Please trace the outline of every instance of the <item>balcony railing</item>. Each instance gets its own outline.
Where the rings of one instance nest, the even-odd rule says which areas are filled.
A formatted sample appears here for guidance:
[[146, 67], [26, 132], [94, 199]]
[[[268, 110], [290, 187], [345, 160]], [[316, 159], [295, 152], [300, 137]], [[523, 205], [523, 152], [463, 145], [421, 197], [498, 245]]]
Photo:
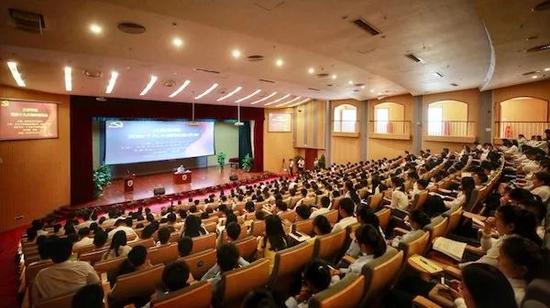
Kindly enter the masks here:
[[467, 121], [428, 121], [426, 128], [426, 136], [447, 137], [475, 137], [475, 122]]
[[531, 136], [538, 135], [544, 135], [544, 130], [550, 128], [550, 122], [538, 121], [497, 121], [495, 126], [497, 130], [497, 134], [498, 138], [505, 139], [517, 139], [519, 134], [523, 134], [528, 140]]
[[333, 127], [332, 131], [335, 133], [340, 133], [347, 134], [345, 133], [351, 134], [355, 134], [359, 132], [358, 125], [358, 121], [353, 121], [340, 120], [336, 121], [333, 121]]
[[411, 121], [370, 121], [369, 126], [369, 134], [383, 135], [404, 136], [411, 136]]

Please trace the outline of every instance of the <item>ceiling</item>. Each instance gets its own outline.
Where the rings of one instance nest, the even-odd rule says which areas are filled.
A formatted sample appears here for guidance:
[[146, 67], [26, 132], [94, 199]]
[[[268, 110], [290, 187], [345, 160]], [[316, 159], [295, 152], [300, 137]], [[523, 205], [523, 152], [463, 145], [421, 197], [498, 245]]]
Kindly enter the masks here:
[[[532, 12], [532, 8], [543, 0], [507, 1], [505, 6], [500, 0], [431, 0], [417, 1], [381, 0], [303, 0], [299, 1], [265, 0], [143, 0], [139, 1], [107, 0], [88, 1], [80, 0], [4, 0], [0, 5], [0, 13], [4, 17], [0, 22], [0, 83], [16, 86], [5, 61], [16, 61], [27, 88], [56, 93], [66, 93], [63, 68], [71, 65], [73, 89], [70, 94], [212, 104], [235, 104], [236, 100], [260, 90], [257, 94], [241, 102], [245, 106], [261, 107], [274, 101], [269, 107], [299, 103], [308, 98], [324, 100], [353, 98], [360, 100], [409, 93], [415, 95], [473, 88], [488, 89], [532, 81], [548, 77], [543, 68], [550, 67], [550, 51], [527, 53], [526, 48], [550, 42], [550, 10]], [[15, 28], [8, 11], [12, 8], [43, 14], [46, 26], [42, 34], [26, 32]], [[127, 34], [116, 29], [119, 22], [135, 22], [147, 28], [143, 34]], [[361, 17], [382, 33], [372, 36], [351, 22]], [[105, 90], [111, 76], [111, 71], [117, 71], [119, 75], [112, 93], [106, 95]], [[158, 80], [146, 95], [140, 95], [152, 75], [158, 76]], [[88, 29], [93, 22], [104, 29], [100, 35], [92, 34]], [[188, 79], [190, 83], [177, 97], [168, 97]], [[85, 77], [84, 71], [103, 72], [100, 78]], [[176, 36], [184, 41], [182, 48], [176, 48], [171, 42]], [[199, 99], [194, 99], [215, 83], [219, 86]], [[222, 101], [217, 100], [238, 87], [242, 90]], [[245, 58], [251, 55], [261, 55], [265, 60], [252, 62]], [[419, 63], [407, 58], [405, 54], [413, 54], [423, 61]], [[231, 56], [234, 49], [239, 49], [242, 55], [238, 60]], [[285, 62], [280, 68], [274, 64], [278, 58]], [[524, 72], [535, 72], [524, 77]]]

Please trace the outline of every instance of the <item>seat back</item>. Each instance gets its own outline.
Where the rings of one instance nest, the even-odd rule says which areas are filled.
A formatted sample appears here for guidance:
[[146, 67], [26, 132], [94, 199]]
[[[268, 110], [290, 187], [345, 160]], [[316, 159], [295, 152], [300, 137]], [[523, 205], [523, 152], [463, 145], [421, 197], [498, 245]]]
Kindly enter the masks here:
[[92, 244], [84, 246], [83, 246], [73, 249], [73, 254], [81, 255], [79, 254], [81, 254], [90, 252], [94, 250], [95, 246]]
[[315, 205], [316, 198], [314, 197], [307, 197], [305, 198], [304, 198], [301, 204], [307, 206], [309, 206], [310, 207]]
[[373, 304], [380, 299], [383, 291], [385, 290], [389, 290], [394, 281], [396, 280], [403, 260], [403, 251], [396, 252], [398, 251], [392, 247], [388, 247], [386, 253], [382, 256], [368, 263], [364, 266], [362, 271], [365, 278], [365, 293], [362, 306], [366, 307], [377, 306]]
[[356, 274], [352, 273], [347, 275], [341, 280], [332, 285], [328, 288], [312, 296], [309, 302], [309, 307], [314, 308], [330, 308], [334, 307], [345, 308], [350, 308], [359, 307], [362, 298], [365, 290], [365, 279], [363, 275]]
[[112, 259], [99, 261], [100, 262], [95, 263], [94, 266], [95, 271], [99, 274], [104, 273], [109, 273], [113, 272], [118, 271], [118, 270], [122, 264], [127, 258], [126, 256], [121, 256]]
[[223, 291], [221, 296], [223, 307], [239, 307], [243, 298], [252, 290], [266, 285], [269, 279], [269, 275], [270, 263], [268, 259], [262, 258], [243, 268], [237, 269], [227, 272], [222, 275], [222, 280], [221, 282]]
[[154, 240], [151, 238], [147, 239], [138, 240], [133, 242], [128, 242], [128, 244], [130, 247], [134, 247], [140, 245], [146, 247], [144, 248], [149, 248], [154, 246], [155, 244]]
[[187, 307], [206, 308], [211, 308], [213, 288], [211, 283], [206, 281], [202, 281], [191, 285], [183, 289], [155, 299], [151, 301], [151, 307], [156, 308]]
[[60, 295], [58, 296], [41, 301], [35, 305], [33, 306], [36, 308], [51, 308], [70, 307], [72, 306], [72, 302], [73, 298], [76, 293], [75, 291], [69, 293]]
[[234, 242], [233, 243], [237, 248], [239, 252], [239, 255], [245, 259], [246, 260], [252, 260], [257, 250], [257, 238], [253, 236], [249, 236], [247, 237]]
[[312, 243], [305, 242], [296, 246], [282, 250], [276, 253], [272, 272], [270, 282], [271, 287], [279, 289], [284, 289], [288, 288], [288, 284], [285, 283], [294, 275], [302, 271], [302, 268], [310, 261], [313, 256], [313, 251], [314, 247]]
[[428, 195], [428, 191], [424, 190], [414, 196], [413, 202], [411, 208], [411, 210], [418, 209], [422, 208], [423, 205], [427, 199]]
[[415, 254], [423, 255], [427, 249], [429, 244], [430, 233], [422, 230], [417, 230], [410, 233], [406, 239], [401, 240], [398, 244], [398, 248], [404, 252], [404, 259], [406, 260], [411, 256]]
[[443, 215], [448, 217], [447, 229], [446, 227], [445, 235], [452, 233], [458, 226], [461, 220], [462, 214], [462, 207], [459, 207], [453, 211], [452, 211], [447, 215], [445, 214]]
[[301, 233], [309, 235], [313, 235], [313, 219], [309, 219], [301, 221], [295, 223], [294, 226], [295, 226], [295, 230]]
[[369, 206], [371, 209], [376, 210], [380, 205], [383, 199], [383, 193], [377, 193], [379, 194], [375, 194], [370, 197]]
[[156, 287], [161, 281], [162, 274], [164, 269], [164, 265], [158, 264], [147, 269], [119, 276], [109, 296], [109, 298], [119, 302], [123, 302], [133, 297], [138, 297], [150, 295], [154, 293]]
[[215, 249], [211, 248], [201, 252], [184, 257], [179, 258], [178, 261], [182, 261], [187, 264], [194, 278], [197, 280], [201, 279], [204, 274], [213, 266], [216, 264], [217, 258]]
[[334, 209], [329, 210], [331, 211], [321, 215], [325, 216], [331, 225], [336, 224], [338, 221], [338, 217], [339, 215], [338, 210]]
[[291, 223], [295, 221], [296, 216], [296, 212], [291, 210], [290, 210], [278, 214], [278, 215], [281, 219], [282, 220], [286, 220], [291, 222]]
[[175, 260], [179, 257], [178, 244], [176, 243], [172, 243], [170, 244], [158, 247], [154, 247], [149, 249], [148, 254], [151, 264], [159, 264], [163, 263], [165, 264]]
[[251, 226], [251, 235], [256, 236], [260, 236], [264, 234], [265, 230], [265, 221], [263, 220], [254, 220]]
[[526, 289], [525, 296], [523, 300], [523, 304], [528, 301], [536, 301], [548, 304], [550, 297], [550, 281], [545, 279], [533, 279], [529, 284]]
[[375, 213], [379, 220], [380, 226], [383, 231], [386, 232], [391, 218], [391, 210], [387, 208], [385, 208], [380, 210]]
[[215, 233], [217, 228], [217, 223], [215, 222], [210, 222], [212, 223], [205, 224], [203, 225], [204, 229], [210, 233]]
[[197, 237], [192, 238], [193, 244], [191, 254], [192, 254], [206, 250], [211, 248], [215, 248], [216, 242], [216, 234], [214, 233], [210, 233], [205, 235]]
[[92, 251], [92, 252], [80, 254], [78, 258], [81, 261], [89, 262], [93, 266], [96, 262], [101, 261], [103, 256], [108, 249], [108, 247], [105, 247], [107, 248]]
[[26, 284], [29, 289], [30, 290], [35, 278], [39, 271], [52, 265], [53, 265], [53, 263], [49, 258], [48, 260], [44, 260], [36, 262], [34, 262], [28, 265], [25, 270], [25, 280]]
[[447, 227], [448, 218], [446, 217], [439, 216], [432, 219], [432, 222], [424, 227], [424, 230], [429, 232], [430, 233], [430, 237], [429, 241], [430, 243], [436, 238], [444, 235], [446, 231]]
[[477, 209], [476, 205], [477, 205], [480, 194], [480, 192], [477, 188], [473, 190], [470, 198], [466, 204], [464, 206], [464, 210], [467, 211], [475, 213], [477, 213], [475, 210]]
[[338, 211], [339, 209], [339, 207], [341, 200], [345, 197], [341, 196], [336, 198], [335, 197], [332, 201], [332, 204], [331, 209], [334, 210]]
[[342, 249], [346, 239], [346, 231], [347, 230], [343, 229], [336, 232], [332, 232], [326, 235], [320, 236], [315, 239], [314, 248], [314, 256], [325, 260], [330, 262], [337, 256]]

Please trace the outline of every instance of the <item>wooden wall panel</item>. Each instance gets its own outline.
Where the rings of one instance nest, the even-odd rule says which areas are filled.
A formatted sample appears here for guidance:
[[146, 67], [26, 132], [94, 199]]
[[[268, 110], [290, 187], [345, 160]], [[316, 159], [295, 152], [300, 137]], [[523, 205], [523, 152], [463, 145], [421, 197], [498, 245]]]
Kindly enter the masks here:
[[[58, 102], [58, 139], [7, 141], [0, 142], [0, 231], [6, 230], [29, 223], [34, 219], [49, 213], [60, 206], [69, 204], [70, 197], [69, 176], [70, 161], [69, 154], [69, 114], [70, 108], [68, 96], [51, 94], [14, 88], [0, 85], [0, 98], [16, 98]], [[23, 216], [21, 220], [16, 220], [16, 216]]]
[[[293, 132], [269, 132], [268, 130], [269, 112], [283, 112], [294, 113], [294, 108], [288, 108], [284, 109], [280, 109], [276, 110], [272, 109], [264, 109], [266, 121], [264, 125], [264, 171], [280, 172], [282, 169], [282, 161], [284, 158], [287, 165], [289, 158], [293, 158], [296, 154], [293, 144]], [[296, 128], [296, 123], [292, 123], [292, 130]]]

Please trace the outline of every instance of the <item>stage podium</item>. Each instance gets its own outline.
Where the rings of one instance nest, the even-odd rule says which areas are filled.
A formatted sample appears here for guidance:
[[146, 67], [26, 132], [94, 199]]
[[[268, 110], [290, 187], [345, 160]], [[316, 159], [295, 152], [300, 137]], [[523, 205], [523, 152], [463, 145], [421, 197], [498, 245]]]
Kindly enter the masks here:
[[134, 191], [135, 175], [136, 174], [132, 174], [130, 175], [126, 175], [128, 176], [124, 177], [124, 192], [127, 193], [131, 193]]
[[173, 173], [173, 180], [174, 184], [187, 184], [192, 182], [192, 172], [189, 170], [187, 170], [182, 173], [176, 173], [178, 172]]

